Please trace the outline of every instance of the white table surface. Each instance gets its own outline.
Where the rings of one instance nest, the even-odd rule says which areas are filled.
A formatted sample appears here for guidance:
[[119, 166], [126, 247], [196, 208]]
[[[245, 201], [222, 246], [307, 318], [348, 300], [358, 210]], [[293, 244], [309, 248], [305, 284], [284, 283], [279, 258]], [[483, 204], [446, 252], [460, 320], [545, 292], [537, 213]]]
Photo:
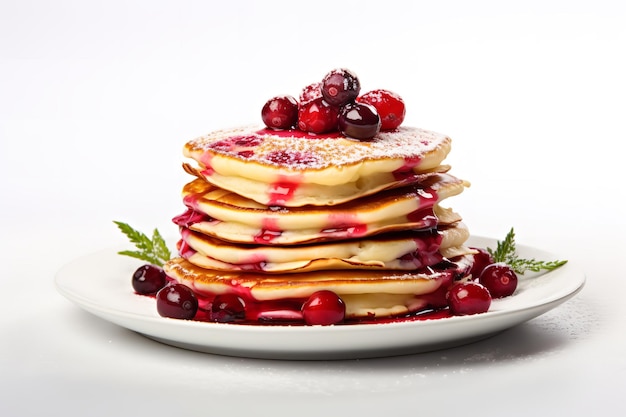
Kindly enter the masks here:
[[[624, 256], [626, 222], [622, 206], [624, 173], [623, 144], [626, 140], [626, 11], [621, 1], [527, 1], [505, 6], [497, 2], [321, 1], [304, 6], [294, 2], [234, 2], [218, 6], [208, 2], [69, 2], [0, 2], [0, 254], [0, 415], [5, 416], [268, 415], [458, 415], [625, 415], [624, 382], [626, 375], [626, 318]], [[183, 210], [179, 191], [188, 177], [181, 170], [183, 142], [214, 129], [259, 121], [263, 102], [274, 94], [298, 94], [300, 88], [340, 65], [358, 73], [364, 89], [387, 88], [400, 93], [407, 103], [407, 124], [444, 132], [453, 137], [452, 172], [471, 181], [473, 186], [449, 204], [462, 215], [473, 234], [502, 238], [513, 225], [518, 242], [555, 252], [583, 268], [588, 281], [581, 293], [553, 311], [484, 341], [452, 349], [402, 357], [332, 362], [292, 362], [223, 357], [164, 346], [86, 313], [55, 291], [54, 274], [67, 262], [97, 250], [127, 244], [111, 220], [121, 220], [147, 231], [157, 226], [165, 235], [177, 233], [169, 219]]]

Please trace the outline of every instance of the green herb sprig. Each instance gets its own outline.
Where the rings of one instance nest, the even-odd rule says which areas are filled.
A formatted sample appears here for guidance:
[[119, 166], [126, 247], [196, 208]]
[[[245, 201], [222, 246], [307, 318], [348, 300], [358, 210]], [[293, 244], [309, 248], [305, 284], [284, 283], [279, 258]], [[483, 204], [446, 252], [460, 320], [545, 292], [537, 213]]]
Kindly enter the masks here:
[[532, 258], [528, 259], [519, 258], [516, 249], [514, 228], [511, 228], [503, 241], [498, 241], [495, 250], [491, 248], [486, 248], [487, 250], [493, 257], [495, 262], [502, 262], [508, 264], [517, 274], [523, 274], [529, 270], [535, 272], [542, 270], [553, 270], [567, 263], [567, 260], [543, 261], [537, 260]]
[[164, 262], [171, 258], [171, 254], [165, 241], [157, 229], [154, 229], [151, 239], [145, 234], [136, 230], [126, 223], [115, 221], [114, 222], [118, 227], [129, 239], [133, 243], [137, 249], [136, 251], [125, 250], [118, 252], [118, 254], [127, 256], [142, 260], [158, 266], [163, 266]]

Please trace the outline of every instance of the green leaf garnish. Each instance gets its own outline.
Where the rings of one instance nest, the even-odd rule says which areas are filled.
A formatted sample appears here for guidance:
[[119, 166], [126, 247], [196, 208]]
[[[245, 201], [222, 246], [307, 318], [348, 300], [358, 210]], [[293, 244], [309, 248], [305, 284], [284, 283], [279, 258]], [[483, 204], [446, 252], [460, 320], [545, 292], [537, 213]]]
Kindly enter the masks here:
[[531, 258], [532, 259], [521, 259], [517, 254], [515, 243], [515, 235], [514, 230], [512, 227], [503, 241], [498, 241], [497, 244], [496, 249], [486, 248], [493, 258], [495, 262], [502, 262], [508, 264], [517, 274], [523, 274], [529, 270], [535, 272], [542, 270], [553, 270], [567, 263], [567, 260], [542, 261]]
[[171, 258], [171, 254], [165, 241], [157, 229], [153, 230], [152, 239], [145, 234], [134, 229], [126, 223], [115, 221], [114, 222], [118, 227], [129, 239], [135, 246], [137, 250], [135, 251], [126, 250], [118, 252], [118, 254], [127, 256], [142, 260], [158, 266], [163, 266], [164, 262]]

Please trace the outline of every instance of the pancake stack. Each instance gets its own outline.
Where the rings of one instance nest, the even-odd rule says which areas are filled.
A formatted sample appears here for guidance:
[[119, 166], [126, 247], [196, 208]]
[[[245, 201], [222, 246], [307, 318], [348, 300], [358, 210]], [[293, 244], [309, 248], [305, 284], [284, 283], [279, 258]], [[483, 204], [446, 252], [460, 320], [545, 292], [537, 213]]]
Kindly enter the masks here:
[[448, 136], [412, 127], [403, 127], [379, 133], [372, 140], [360, 141], [336, 133], [316, 135], [297, 130], [275, 130], [253, 126], [214, 132], [186, 143], [183, 154], [191, 160], [182, 167], [194, 177], [183, 189], [182, 196], [186, 211], [173, 219], [180, 228], [179, 256], [166, 263], [165, 271], [171, 278], [192, 288], [199, 298], [201, 310], [209, 311], [216, 296], [226, 294], [238, 296], [245, 308], [244, 322], [282, 323], [302, 321], [301, 306], [315, 293], [322, 290], [332, 291], [345, 302], [345, 322], [403, 316], [445, 306], [445, 292], [452, 282], [469, 274], [473, 251], [464, 245], [470, 234], [458, 214], [441, 204], [443, 200], [461, 193], [470, 184], [448, 173], [451, 168], [443, 163], [452, 146]]

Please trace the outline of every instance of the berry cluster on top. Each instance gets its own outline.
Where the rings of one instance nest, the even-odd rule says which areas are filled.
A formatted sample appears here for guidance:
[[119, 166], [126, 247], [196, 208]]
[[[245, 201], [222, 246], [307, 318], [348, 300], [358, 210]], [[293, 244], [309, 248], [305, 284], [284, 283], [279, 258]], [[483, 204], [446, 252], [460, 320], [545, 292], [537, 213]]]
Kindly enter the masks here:
[[320, 82], [316, 82], [304, 87], [299, 96], [299, 100], [289, 95], [276, 96], [268, 100], [263, 107], [261, 113], [263, 122], [270, 129], [297, 129], [314, 134], [320, 134], [338, 131], [345, 136], [361, 140], [370, 140], [381, 131], [395, 130], [403, 121], [405, 116], [405, 105], [401, 97], [395, 93], [384, 89], [376, 89], [360, 95], [361, 87], [359, 79], [354, 72], [344, 68], [338, 68], [327, 73]]

